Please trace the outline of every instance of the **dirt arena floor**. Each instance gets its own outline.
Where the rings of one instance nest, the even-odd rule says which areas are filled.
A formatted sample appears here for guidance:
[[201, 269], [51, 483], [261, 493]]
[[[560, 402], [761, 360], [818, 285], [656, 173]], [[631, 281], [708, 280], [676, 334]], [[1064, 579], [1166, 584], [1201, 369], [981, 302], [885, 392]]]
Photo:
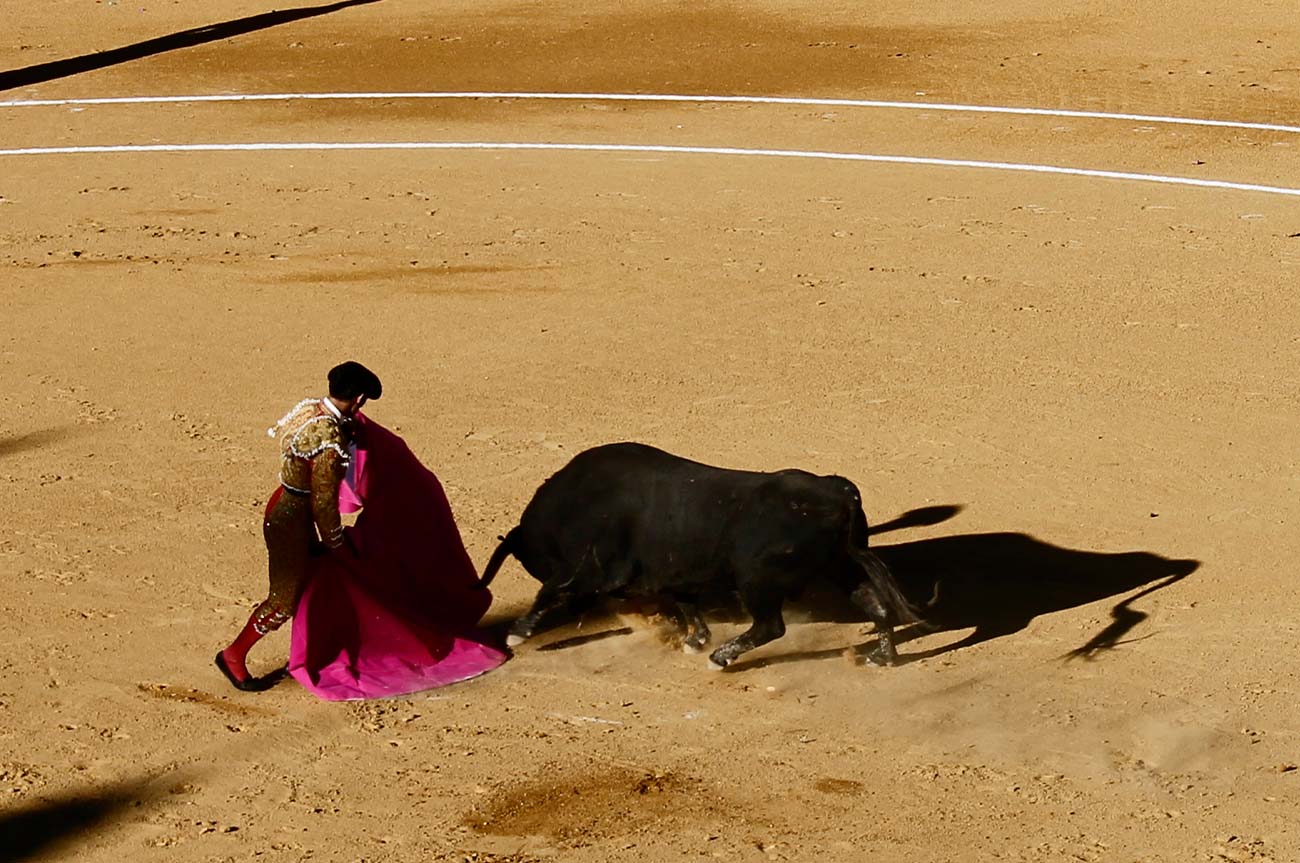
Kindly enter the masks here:
[[[1298, 494], [1300, 198], [1275, 192], [973, 167], [671, 151], [264, 150], [0, 155], [0, 485], [7, 503], [0, 533], [0, 857], [108, 861], [860, 861], [1300, 861]], [[788, 609], [789, 633], [721, 674], [664, 643], [655, 621], [604, 612], [530, 641], [502, 669], [471, 683], [388, 702], [324, 704], [290, 681], [260, 695], [234, 692], [211, 663], [265, 589], [259, 515], [278, 465], [263, 430], [347, 357], [381, 374], [386, 394], [368, 413], [399, 431], [445, 482], [469, 551], [480, 566], [542, 480], [587, 445], [632, 438], [726, 467], [836, 472], [857, 481], [882, 554], [918, 596], [939, 580], [945, 629], [904, 642], [899, 668], [864, 664], [870, 627], [810, 601]], [[468, 91], [778, 96], [1048, 108], [1285, 124], [1300, 118], [1300, 21], [1289, 2], [1247, 0], [1213, 12], [1198, 2], [838, 2], [340, 3], [272, 16], [269, 2], [56, 1], [7, 4], [0, 36], [0, 100], [208, 94]], [[389, 98], [0, 107], [0, 149], [187, 143], [492, 142], [798, 150], [1045, 165], [1285, 187], [1300, 187], [1297, 131], [1098, 118], [812, 104]], [[497, 580], [489, 622], [507, 621], [527, 607], [536, 584], [512, 561]], [[284, 661], [287, 628], [253, 650], [255, 671]], [[722, 614], [714, 635], [728, 638], [744, 623]], [[929, 524], [888, 523], [919, 509]]]

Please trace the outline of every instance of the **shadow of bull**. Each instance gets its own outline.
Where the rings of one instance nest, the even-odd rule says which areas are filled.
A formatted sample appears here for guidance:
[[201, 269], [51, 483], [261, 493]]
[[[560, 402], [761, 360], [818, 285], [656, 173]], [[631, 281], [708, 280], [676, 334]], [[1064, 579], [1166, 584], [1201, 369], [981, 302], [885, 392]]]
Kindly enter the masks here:
[[1110, 553], [1063, 548], [1022, 533], [1001, 532], [950, 536], [874, 547], [894, 573], [907, 594], [914, 598], [934, 597], [921, 632], [974, 628], [973, 632], [953, 644], [905, 656], [909, 660], [925, 658], [1018, 633], [1040, 615], [1062, 611], [1142, 589], [1112, 608], [1112, 623], [1066, 656], [1091, 658], [1118, 645], [1148, 614], [1131, 607], [1136, 600], [1178, 582], [1199, 568], [1199, 560], [1168, 558], [1145, 551]]

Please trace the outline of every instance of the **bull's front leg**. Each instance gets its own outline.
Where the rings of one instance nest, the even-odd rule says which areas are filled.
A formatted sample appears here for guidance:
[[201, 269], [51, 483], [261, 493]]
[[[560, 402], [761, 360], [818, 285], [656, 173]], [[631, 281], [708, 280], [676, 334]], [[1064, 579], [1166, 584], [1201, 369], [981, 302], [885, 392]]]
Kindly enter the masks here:
[[855, 588], [850, 594], [851, 601], [868, 616], [873, 623], [877, 632], [878, 646], [875, 656], [872, 661], [889, 666], [895, 665], [898, 660], [893, 638], [893, 617], [880, 599], [870, 582], [864, 581]]
[[746, 598], [746, 606], [753, 619], [750, 629], [720, 646], [709, 656], [708, 667], [713, 670], [720, 670], [731, 664], [742, 654], [781, 637], [786, 632], [782, 614], [782, 599], [765, 597]]

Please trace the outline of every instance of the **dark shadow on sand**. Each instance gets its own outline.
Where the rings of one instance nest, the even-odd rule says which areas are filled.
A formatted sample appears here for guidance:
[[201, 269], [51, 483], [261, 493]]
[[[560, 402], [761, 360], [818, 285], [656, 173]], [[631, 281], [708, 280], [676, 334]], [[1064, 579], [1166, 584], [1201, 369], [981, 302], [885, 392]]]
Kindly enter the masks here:
[[1150, 615], [1146, 613], [1130, 607], [1133, 602], [1154, 592], [1169, 586], [1185, 577], [1190, 571], [1186, 573], [1175, 573], [1159, 582], [1129, 597], [1112, 608], [1111, 612], [1112, 622], [1083, 645], [1068, 652], [1065, 656], [1066, 660], [1079, 658], [1091, 660], [1104, 651], [1112, 649], [1117, 646], [1148, 638], [1150, 634], [1127, 640], [1121, 639]]
[[373, 3], [381, 0], [340, 0], [329, 4], [263, 13], [216, 24], [207, 25], [95, 53], [35, 65], [0, 73], [0, 91], [37, 84], [119, 64], [166, 52], [229, 38], [303, 19], [327, 14], [349, 7]]
[[612, 629], [608, 629], [586, 634], [569, 636], [547, 643], [536, 648], [538, 652], [561, 650], [611, 638], [633, 634], [633, 628], [624, 626]]
[[10, 437], [0, 437], [0, 459], [26, 450], [33, 449], [62, 440], [70, 435], [70, 430], [66, 427], [57, 427]]
[[158, 794], [143, 782], [119, 783], [104, 789], [85, 790], [4, 809], [0, 814], [0, 863], [18, 863], [38, 858], [53, 859], [57, 851], [63, 859], [71, 859], [70, 844], [116, 821], [122, 820], [122, 816], [152, 801]]
[[[932, 657], [1021, 632], [1037, 616], [1070, 609], [1136, 591], [1112, 607], [1112, 623], [1063, 657], [1093, 659], [1125, 642], [1124, 638], [1149, 616], [1132, 604], [1179, 581], [1198, 569], [1199, 560], [1168, 558], [1148, 552], [1105, 553], [1059, 547], [1022, 533], [988, 533], [950, 536], [872, 547], [891, 569], [907, 596], [924, 609], [925, 623], [898, 630], [899, 663]], [[823, 622], [865, 622], [865, 618], [838, 593], [817, 588], [787, 607], [801, 610], [807, 619]], [[735, 663], [732, 670], [796, 661], [844, 657], [845, 647], [831, 650], [807, 651]], [[973, 628], [973, 632], [953, 643], [917, 652], [908, 652], [902, 643], [922, 635]], [[856, 649], [860, 658], [875, 648], [873, 636]]]
[[876, 552], [893, 571], [908, 595], [920, 603], [937, 593], [937, 598], [925, 614], [928, 626], [935, 631], [975, 628], [973, 632], [956, 643], [907, 657], [913, 659], [940, 654], [1021, 632], [1035, 617], [1085, 605], [1141, 589], [1139, 593], [1120, 602], [1111, 613], [1115, 621], [1072, 653], [1091, 656], [1114, 647], [1148, 615], [1130, 608], [1130, 603], [1185, 578], [1199, 567], [1199, 560], [1169, 558], [1143, 551], [1108, 553], [1062, 548], [1021, 533], [991, 533], [954, 536], [876, 547]]

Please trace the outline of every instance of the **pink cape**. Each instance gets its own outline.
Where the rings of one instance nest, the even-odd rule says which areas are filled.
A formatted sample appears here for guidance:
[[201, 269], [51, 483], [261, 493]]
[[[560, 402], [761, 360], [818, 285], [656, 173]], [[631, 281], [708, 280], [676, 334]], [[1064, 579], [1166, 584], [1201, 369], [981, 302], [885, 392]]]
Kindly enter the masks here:
[[479, 588], [476, 572], [462, 542], [442, 486], [399, 436], [359, 414], [358, 450], [341, 495], [341, 511], [352, 512], [363, 507], [355, 525], [346, 529], [357, 558], [336, 552], [317, 558], [293, 619], [289, 671], [305, 688], [325, 700], [351, 700], [408, 694], [472, 678], [502, 664], [508, 658], [476, 624], [492, 602], [489, 590]]

